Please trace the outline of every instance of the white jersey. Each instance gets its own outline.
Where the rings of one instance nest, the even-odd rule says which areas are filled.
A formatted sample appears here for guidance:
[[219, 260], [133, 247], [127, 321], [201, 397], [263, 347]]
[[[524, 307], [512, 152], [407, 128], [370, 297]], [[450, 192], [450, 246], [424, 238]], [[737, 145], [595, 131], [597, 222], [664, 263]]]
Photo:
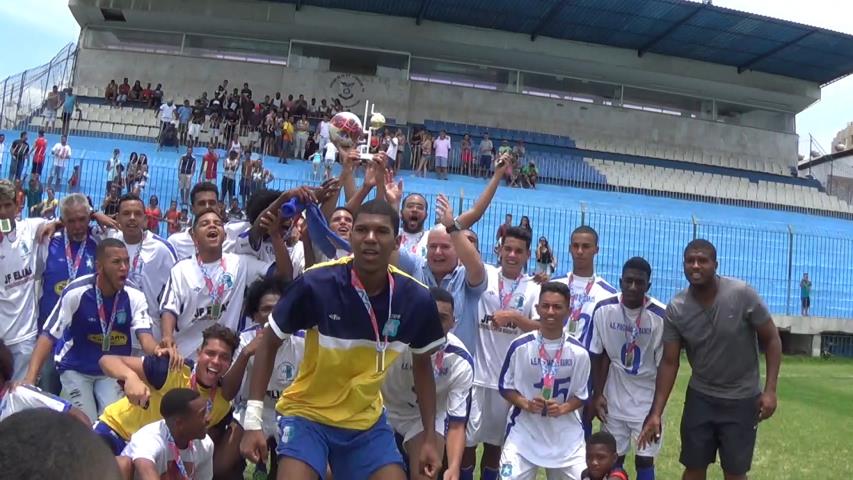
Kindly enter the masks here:
[[409, 233], [401, 230], [400, 234], [402, 238], [400, 248], [401, 251], [406, 251], [414, 255], [417, 255], [426, 258], [427, 252], [428, 234], [428, 230], [423, 230], [417, 233]]
[[[625, 421], [642, 421], [649, 412], [654, 395], [657, 370], [662, 354], [662, 339], [665, 310], [665, 306], [653, 298], [648, 298], [643, 309], [626, 309], [621, 303], [621, 293], [601, 301], [596, 305], [593, 315], [593, 332], [589, 352], [597, 354], [606, 353], [611, 361], [604, 390], [604, 395], [608, 402], [608, 417]], [[637, 318], [642, 310], [642, 316], [638, 323]], [[633, 342], [634, 346], [629, 354], [629, 347]]]
[[[276, 353], [273, 369], [264, 398], [263, 424], [265, 435], [270, 436], [275, 435], [277, 428], [275, 405], [281, 393], [292, 383], [296, 376], [304, 355], [304, 331], [300, 331], [293, 335], [287, 335], [283, 340]], [[240, 424], [244, 426], [245, 416], [245, 403], [249, 398], [254, 356], [251, 356], [248, 362], [240, 391], [234, 402], [236, 407], [234, 417]], [[242, 350], [254, 340], [262, 327], [256, 324], [240, 333], [240, 346], [233, 356], [237, 357]]]
[[273, 265], [268, 262], [263, 262], [252, 256], [223, 253], [222, 260], [203, 265], [213, 285], [214, 296], [222, 285], [222, 296], [218, 302], [219, 307], [212, 307], [213, 303], [209, 289], [201, 268], [196, 257], [179, 261], [172, 270], [160, 303], [160, 312], [172, 312], [177, 318], [174, 338], [180, 354], [186, 358], [195, 359], [196, 350], [201, 344], [203, 330], [214, 323], [219, 323], [234, 331], [241, 331], [243, 302], [246, 288], [252, 282], [265, 276]]
[[[174, 451], [169, 445], [170, 434], [164, 419], [142, 427], [133, 435], [119, 456], [128, 457], [133, 461], [143, 459], [153, 462], [157, 471], [161, 478], [182, 478], [175, 461]], [[213, 479], [213, 457], [214, 445], [209, 436], [205, 435], [204, 439], [191, 441], [188, 448], [178, 451], [186, 470], [192, 479], [205, 480]]]
[[[249, 222], [242, 222], [232, 222], [225, 225], [226, 235], [226, 240], [222, 247], [224, 252], [248, 255], [252, 255], [262, 261], [269, 262], [276, 262], [274, 248], [272, 242], [268, 239], [263, 240], [260, 246], [257, 250], [253, 248], [249, 239], [248, 232], [251, 226]], [[303, 273], [305, 264], [303, 243], [300, 241], [292, 246], [287, 246], [293, 269], [293, 279]]]
[[[597, 302], [611, 296], [618, 292], [609, 283], [600, 276], [582, 277], [570, 274], [569, 276], [554, 280], [569, 286], [572, 297], [570, 307], [573, 312], [580, 312], [576, 322], [570, 318], [566, 326], [568, 333], [576, 339], [588, 349], [591, 341], [591, 331], [588, 327], [594, 309]], [[538, 313], [534, 313], [534, 318], [538, 318]]]
[[46, 222], [42, 219], [28, 219], [15, 222], [16, 229], [0, 238], [0, 276], [2, 276], [2, 286], [0, 290], [0, 338], [8, 345], [13, 345], [35, 337], [37, 333], [37, 292], [34, 272], [37, 268], [38, 244], [37, 234], [39, 227]]
[[[513, 406], [508, 419], [506, 442], [515, 445], [522, 457], [535, 465], [546, 468], [565, 468], [585, 461], [585, 440], [579, 409], [559, 417], [549, 417], [531, 413]], [[541, 334], [537, 331], [524, 334], [513, 341], [506, 355], [501, 371], [499, 388], [501, 392], [515, 390], [528, 400], [542, 395], [543, 377], [540, 356]], [[558, 350], [562, 348], [561, 359], [556, 369], [552, 398], [559, 403], [566, 403], [572, 396], [585, 401], [588, 396], [587, 385], [590, 374], [590, 360], [586, 349], [572, 337], [566, 335], [564, 340], [544, 340], [544, 346], [549, 358], [554, 359], [557, 355]]]
[[168, 237], [167, 240], [175, 252], [178, 261], [194, 256], [196, 252], [196, 248], [193, 240], [189, 232], [189, 228], [173, 234]]
[[[447, 420], [463, 422], [467, 421], [467, 413], [470, 391], [473, 383], [474, 369], [473, 359], [461, 341], [453, 333], [448, 333], [444, 347], [431, 355], [436, 383], [436, 416], [445, 415]], [[412, 351], [406, 351], [399, 360], [391, 366], [381, 388], [384, 404], [392, 424], [398, 421], [415, 420], [420, 419], [420, 413], [414, 388], [414, 381], [412, 373]]]
[[0, 422], [13, 414], [30, 409], [41, 408], [46, 408], [60, 412], [68, 412], [72, 407], [71, 403], [58, 397], [42, 391], [36, 387], [29, 385], [19, 385], [12, 391], [5, 390], [2, 396], [0, 396]]
[[[127, 280], [127, 284], [140, 290], [144, 293], [148, 303], [148, 312], [154, 323], [159, 328], [159, 299], [168, 280], [170, 271], [177, 261], [175, 251], [166, 240], [149, 231], [143, 232], [143, 240], [137, 244], [129, 244], [125, 241], [122, 233], [113, 231], [113, 236], [125, 243], [128, 253], [130, 262]], [[159, 329], [154, 332], [159, 334]]]
[[516, 281], [503, 277], [500, 269], [490, 265], [485, 265], [487, 282], [487, 287], [481, 296], [478, 305], [477, 347], [475, 353], [475, 385], [497, 389], [500, 366], [512, 341], [524, 332], [516, 326], [497, 327], [493, 321], [494, 313], [505, 308], [519, 311], [524, 317], [533, 318], [540, 288], [530, 276], [522, 274]]

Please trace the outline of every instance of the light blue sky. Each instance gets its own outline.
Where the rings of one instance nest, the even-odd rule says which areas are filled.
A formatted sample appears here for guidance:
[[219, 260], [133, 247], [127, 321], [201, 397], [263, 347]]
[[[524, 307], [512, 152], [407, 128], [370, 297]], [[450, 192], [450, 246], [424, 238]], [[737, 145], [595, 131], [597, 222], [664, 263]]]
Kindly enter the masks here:
[[[30, 0], [26, 2], [7, 0], [0, 0], [0, 16], [3, 20], [3, 26], [0, 30], [0, 44], [5, 46], [0, 57], [0, 79], [46, 62], [68, 42], [76, 42], [79, 35], [79, 28], [67, 6], [67, 0]], [[756, 13], [853, 34], [853, 2], [846, 0], [714, 0], [715, 5]], [[831, 148], [831, 141], [837, 132], [853, 119], [853, 75], [823, 88], [821, 100], [797, 116], [797, 131], [800, 136], [800, 153], [806, 153], [808, 149], [808, 133], [812, 134], [828, 152]]]

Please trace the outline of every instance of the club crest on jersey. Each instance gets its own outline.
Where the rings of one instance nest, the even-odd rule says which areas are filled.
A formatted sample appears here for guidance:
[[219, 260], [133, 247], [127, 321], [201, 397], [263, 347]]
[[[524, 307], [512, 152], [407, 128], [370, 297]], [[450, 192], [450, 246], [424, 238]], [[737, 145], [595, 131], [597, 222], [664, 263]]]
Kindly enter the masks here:
[[397, 336], [400, 324], [400, 314], [391, 314], [390, 317], [386, 323], [383, 328], [382, 334], [385, 336], [392, 337]]
[[281, 366], [279, 372], [279, 378], [282, 379], [288, 383], [292, 382], [295, 375], [295, 367], [292, 363], [288, 362], [284, 362]]
[[513, 472], [513, 469], [512, 464], [506, 463], [505, 463], [501, 465], [500, 470], [500, 476], [506, 478], [511, 477]]
[[56, 295], [61, 295], [65, 288], [69, 282], [68, 280], [62, 280], [64, 281], [57, 282], [54, 287], [54, 291]]
[[233, 288], [234, 282], [233, 277], [230, 273], [226, 272], [225, 271], [221, 277], [220, 281], [224, 284], [226, 288]]
[[119, 311], [117, 312], [116, 313], [116, 322], [118, 325], [122, 325], [126, 323], [127, 321], [127, 313], [124, 311]]
[[289, 425], [284, 425], [281, 430], [281, 439], [282, 443], [286, 444], [290, 442], [293, 438], [295, 433], [293, 426]]

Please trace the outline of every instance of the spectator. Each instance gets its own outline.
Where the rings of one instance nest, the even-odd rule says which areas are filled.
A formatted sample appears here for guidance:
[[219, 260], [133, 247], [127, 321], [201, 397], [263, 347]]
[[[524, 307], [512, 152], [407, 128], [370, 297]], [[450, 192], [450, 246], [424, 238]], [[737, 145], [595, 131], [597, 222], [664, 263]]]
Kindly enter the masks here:
[[536, 261], [537, 265], [536, 270], [536, 274], [543, 273], [549, 277], [553, 275], [556, 269], [556, 265], [557, 261], [550, 246], [546, 237], [544, 236], [540, 236], [536, 252]]
[[291, 148], [294, 137], [294, 126], [289, 115], [284, 115], [284, 122], [282, 126], [282, 149], [279, 156], [279, 163], [287, 163], [287, 158], [291, 153]]
[[501, 145], [498, 150], [498, 157], [500, 157], [504, 155], [505, 154], [511, 154], [512, 152], [512, 148], [509, 144], [508, 140], [502, 140]]
[[221, 116], [220, 101], [215, 99], [212, 103], [211, 112], [209, 116], [209, 129], [211, 137], [211, 143], [218, 148], [220, 144], [220, 130], [222, 118]]
[[106, 102], [111, 106], [115, 106], [117, 98], [118, 90], [118, 86], [113, 78], [105, 88], [105, 92], [104, 97]]
[[137, 102], [141, 100], [142, 94], [143, 89], [139, 80], [136, 80], [134, 84], [131, 88], [129, 94], [129, 100], [133, 102]]
[[500, 225], [496, 233], [496, 247], [499, 247], [501, 244], [504, 236], [508, 228], [512, 227], [512, 222], [513, 216], [508, 212], [505, 216], [505, 222]]
[[48, 186], [46, 189], [47, 198], [43, 200], [40, 204], [36, 206], [40, 217], [51, 220], [55, 218], [56, 207], [58, 206], [58, 201], [55, 197], [55, 193], [54, 189]]
[[[101, 209], [106, 216], [114, 217], [118, 213], [118, 209], [120, 197], [120, 187], [117, 181], [114, 181], [110, 189], [102, 204]], [[120, 165], [119, 172], [123, 169]]]
[[529, 217], [525, 215], [526, 216], [522, 216], [520, 220], [519, 227], [520, 228], [525, 230], [532, 235], [533, 232]]
[[72, 174], [69, 179], [68, 184], [69, 189], [68, 190], [69, 192], [74, 193], [78, 192], [81, 179], [81, 169], [80, 165], [76, 165], [72, 167]]
[[305, 115], [302, 115], [296, 123], [295, 128], [295, 145], [294, 154], [297, 159], [304, 160], [306, 157], [305, 152], [305, 148], [308, 140], [310, 125]]
[[307, 115], [308, 111], [308, 104], [304, 97], [304, 95], [300, 94], [297, 101], [295, 102], [294, 111], [294, 115], [298, 117], [305, 115]]
[[62, 135], [59, 143], [55, 144], [52, 149], [53, 159], [53, 163], [52, 172], [48, 180], [48, 185], [54, 184], [56, 189], [59, 189], [66, 166], [71, 157], [71, 147], [67, 143], [67, 135]]
[[473, 162], [472, 143], [469, 134], [465, 133], [461, 142], [461, 153], [462, 173], [469, 176], [473, 176]]
[[415, 128], [409, 140], [410, 148], [411, 146], [410, 167], [412, 169], [416, 169], [419, 164], [420, 157], [421, 153], [421, 142], [422, 136], [420, 128]]
[[251, 159], [250, 153], [246, 151], [241, 167], [241, 176], [239, 190], [243, 205], [246, 205], [251, 194], [252, 184], [252, 178], [254, 165]]
[[451, 148], [451, 140], [449, 136], [447, 136], [445, 130], [441, 130], [439, 136], [434, 142], [435, 162], [437, 177], [439, 179], [448, 180], [447, 176], [448, 160]]
[[200, 182], [205, 181], [216, 184], [217, 175], [218, 157], [213, 144], [209, 144], [207, 153], [203, 156], [199, 179]]
[[201, 130], [201, 128], [205, 121], [205, 108], [201, 100], [197, 100], [191, 110], [191, 116], [188, 135], [189, 135], [193, 146], [197, 144]]
[[221, 200], [225, 200], [227, 197], [232, 202], [235, 198], [235, 187], [237, 171], [239, 164], [239, 152], [234, 150], [230, 150], [225, 161], [223, 177], [221, 183]]
[[308, 117], [315, 118], [317, 118], [319, 114], [319, 107], [316, 102], [316, 98], [311, 98], [310, 105], [309, 103], [308, 110]]
[[519, 140], [513, 148], [512, 152], [517, 159], [519, 165], [523, 164], [523, 160], [526, 154], [526, 149], [525, 145], [523, 141]]
[[116, 102], [118, 106], [122, 106], [123, 104], [127, 102], [130, 92], [131, 88], [129, 84], [128, 79], [125, 77], [122, 84], [118, 88], [118, 94], [116, 98]]
[[227, 216], [229, 221], [244, 221], [246, 217], [244, 213], [240, 208], [238, 201], [236, 197], [232, 197], [230, 201], [230, 207], [227, 212]]
[[427, 169], [432, 160], [433, 144], [433, 140], [429, 131], [423, 130], [421, 134], [420, 149], [421, 153], [420, 158], [420, 162], [416, 169], [415, 175], [425, 177]]
[[106, 168], [107, 176], [106, 187], [106, 191], [109, 192], [111, 188], [113, 181], [118, 174], [118, 168], [121, 164], [120, 155], [120, 150], [117, 148], [113, 150], [113, 154], [111, 158], [107, 161]]
[[320, 117], [326, 116], [330, 117], [332, 112], [332, 108], [327, 104], [327, 100], [325, 99], [321, 99], [321, 101], [319, 109]]
[[125, 171], [126, 175], [124, 184], [127, 188], [128, 193], [130, 193], [136, 180], [136, 176], [139, 169], [139, 155], [135, 152], [131, 152], [127, 168]]
[[809, 278], [808, 273], [804, 273], [800, 283], [801, 293], [801, 316], [809, 316], [810, 304], [810, 299], [812, 287], [812, 283]]
[[224, 117], [225, 122], [224, 133], [224, 139], [230, 139], [237, 140], [237, 125], [239, 121], [239, 114], [236, 109], [237, 107], [232, 103], [225, 112]]
[[193, 155], [193, 148], [189, 145], [186, 150], [186, 154], [179, 159], [179, 191], [182, 204], [185, 205], [189, 203], [189, 193], [192, 186], [192, 181], [195, 171], [196, 161]]
[[326, 146], [329, 141], [329, 125], [330, 116], [327, 114], [323, 116], [323, 117], [318, 127], [319, 141], [319, 150], [324, 151]]
[[156, 87], [152, 93], [150, 104], [149, 103], [149, 108], [159, 108], [162, 103], [163, 95], [162, 89], [162, 85], [158, 83]]
[[42, 203], [43, 188], [40, 181], [40, 174], [34, 173], [29, 180], [27, 188], [25, 192], [28, 217], [35, 217], [39, 216], [36, 206]]
[[159, 234], [159, 227], [162, 215], [159, 205], [159, 198], [155, 195], [151, 195], [149, 199], [149, 204], [145, 210], [145, 214], [147, 221], [147, 229], [155, 234]]
[[1, 133], [0, 134], [0, 170], [2, 170], [2, 164], [3, 160], [5, 157], [6, 150], [5, 141], [5, 134]]
[[280, 110], [283, 102], [283, 100], [281, 97], [281, 93], [276, 91], [275, 96], [271, 101], [271, 104], [274, 108], [276, 110]]
[[45, 131], [40, 128], [37, 139], [34, 145], [32, 163], [31, 173], [41, 175], [42, 173], [47, 147], [47, 141], [45, 137]]
[[161, 123], [160, 134], [158, 139], [162, 145], [162, 138], [163, 134], [166, 129], [167, 125], [172, 123], [175, 119], [175, 112], [176, 108], [173, 103], [173, 99], [169, 99], [167, 103], [159, 106], [159, 119]]
[[252, 95], [252, 91], [249, 87], [249, 83], [244, 83], [243, 86], [242, 91], [241, 89], [240, 94], [247, 97], [251, 97]]
[[188, 126], [193, 113], [193, 109], [190, 105], [189, 100], [185, 99], [182, 106], [178, 107], [177, 112], [179, 123], [178, 131], [180, 144], [188, 146], [187, 140]]
[[292, 113], [294, 110], [294, 106], [293, 95], [291, 94], [289, 95], [288, 95], [287, 99], [284, 104], [285, 106], [285, 111], [288, 113]]
[[521, 172], [522, 187], [526, 188], [536, 188], [536, 185], [538, 177], [538, 172], [534, 162], [530, 161], [526, 166], [522, 167]]
[[234, 151], [238, 154], [238, 158], [242, 153], [242, 146], [239, 140], [238, 136], [234, 135], [231, 139], [231, 143], [229, 148], [229, 152]]
[[153, 91], [151, 87], [151, 83], [147, 83], [146, 87], [142, 90], [140, 100], [144, 105], [149, 106], [153, 95]]
[[344, 111], [345, 110], [339, 98], [334, 98], [333, 101], [333, 112], [335, 113], [339, 113]]
[[177, 208], [177, 201], [172, 199], [170, 206], [165, 215], [165, 219], [167, 223], [167, 230], [168, 236], [170, 236], [181, 231], [180, 218], [180, 213]]
[[22, 219], [22, 214], [26, 199], [25, 193], [23, 188], [21, 179], [16, 179], [14, 185], [14, 195], [16, 210], [16, 219], [18, 220]]
[[272, 155], [277, 152], [277, 146], [279, 142], [280, 132], [276, 130], [277, 122], [275, 113], [271, 110], [269, 110], [265, 117], [261, 131], [261, 145], [264, 155]]
[[62, 106], [61, 97], [57, 85], [54, 85], [51, 92], [49, 92], [46, 99], [44, 112], [46, 115], [46, 126], [52, 129], [55, 128], [55, 123], [57, 115], [57, 110]]
[[478, 151], [479, 153], [479, 174], [485, 178], [487, 177], [492, 166], [493, 158], [493, 151], [494, 149], [493, 144], [489, 137], [489, 133], [484, 133], [483, 137], [479, 145]]
[[116, 177], [113, 178], [112, 187], [116, 187], [118, 195], [121, 195], [124, 189], [126, 182], [124, 176], [125, 169], [124, 165], [119, 164], [116, 170]]
[[30, 147], [27, 141], [28, 137], [27, 132], [21, 132], [19, 139], [14, 141], [11, 146], [11, 156], [10, 179], [14, 180], [21, 179], [24, 171], [25, 165], [30, 153]]
[[65, 99], [63, 103], [62, 124], [62, 134], [67, 135], [70, 128], [70, 123], [77, 104], [77, 97], [73, 93], [73, 89], [70, 87], [66, 89]]
[[188, 214], [188, 206], [183, 206], [180, 211], [179, 220], [179, 230], [182, 231], [190, 227], [190, 222]]

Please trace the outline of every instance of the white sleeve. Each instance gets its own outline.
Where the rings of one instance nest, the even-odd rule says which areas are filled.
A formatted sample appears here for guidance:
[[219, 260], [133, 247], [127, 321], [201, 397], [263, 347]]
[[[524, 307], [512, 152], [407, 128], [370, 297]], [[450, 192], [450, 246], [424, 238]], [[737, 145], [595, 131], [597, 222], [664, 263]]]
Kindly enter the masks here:
[[569, 397], [573, 396], [581, 400], [587, 400], [588, 396], [588, 384], [590, 373], [590, 361], [588, 353], [580, 348], [575, 350], [575, 359], [574, 368], [570, 385], [570, 390]]
[[128, 291], [128, 295], [130, 303], [132, 317], [131, 322], [131, 329], [133, 332], [137, 332], [141, 330], [150, 330], [152, 327], [152, 320], [148, 313], [148, 305], [144, 295], [140, 292], [136, 291]]
[[247, 275], [246, 279], [247, 285], [259, 279], [263, 279], [267, 274], [274, 262], [268, 262], [262, 261], [253, 256], [245, 255], [240, 255], [244, 262], [247, 269]]
[[454, 377], [451, 383], [447, 398], [447, 416], [448, 420], [452, 421], [456, 420], [463, 421], [467, 419], [468, 407], [468, 401], [473, 383], [473, 368], [466, 362], [458, 364], [462, 366]]
[[20, 411], [37, 408], [46, 408], [63, 413], [69, 411], [73, 406], [67, 401], [58, 397], [48, 394], [33, 386], [27, 385], [19, 385], [12, 391], [7, 393], [3, 400], [4, 407], [0, 412], [0, 420]]
[[514, 357], [516, 352], [525, 348], [524, 344], [517, 348], [508, 350], [499, 378], [499, 391], [512, 390], [518, 391], [515, 381], [515, 362]]
[[214, 446], [212, 441], [209, 436], [206, 436], [201, 442], [201, 447], [198, 453], [198, 457], [196, 461], [195, 470], [196, 473], [194, 477], [199, 480], [211, 480], [213, 477], [213, 456]]
[[[152, 432], [158, 432], [159, 429], [154, 430], [144, 427], [132, 435], [130, 440], [121, 453], [121, 456], [129, 457], [133, 461], [140, 459], [145, 459], [154, 463], [159, 471], [160, 465], [168, 465], [165, 456], [167, 452], [164, 444], [158, 435], [153, 435]], [[158, 457], [162, 457], [163, 462], [158, 462]]]
[[46, 319], [43, 331], [48, 333], [55, 339], [61, 339], [65, 331], [71, 323], [74, 315], [79, 305], [81, 296], [87, 290], [84, 288], [76, 288], [70, 291], [66, 290], [60, 297], [59, 301]]
[[169, 279], [165, 285], [160, 304], [160, 314], [166, 311], [173, 313], [176, 317], [180, 317], [183, 309], [182, 298], [183, 300], [183, 294], [181, 286], [180, 271], [181, 263], [174, 266], [171, 270]]
[[604, 353], [604, 347], [603, 340], [601, 337], [602, 333], [603, 322], [601, 314], [601, 310], [594, 311], [591, 321], [593, 324], [593, 332], [589, 348], [590, 353], [599, 354]]

